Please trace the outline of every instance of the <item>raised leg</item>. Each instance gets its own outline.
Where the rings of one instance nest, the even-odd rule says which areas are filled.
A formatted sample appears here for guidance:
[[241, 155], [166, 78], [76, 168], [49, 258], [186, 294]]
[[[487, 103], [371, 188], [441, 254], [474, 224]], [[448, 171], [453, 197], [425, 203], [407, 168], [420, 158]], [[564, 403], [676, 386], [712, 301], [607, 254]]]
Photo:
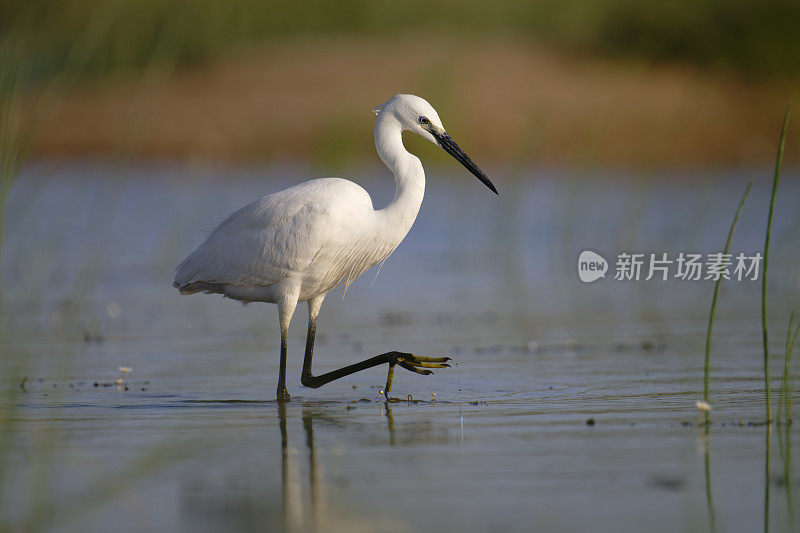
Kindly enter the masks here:
[[387, 398], [391, 388], [395, 365], [398, 365], [410, 371], [420, 374], [427, 375], [432, 374], [431, 368], [445, 368], [451, 366], [447, 363], [450, 357], [419, 357], [409, 353], [394, 351], [388, 352], [342, 368], [317, 376], [312, 375], [312, 363], [317, 319], [324, 296], [309, 300], [309, 323], [306, 348], [301, 377], [301, 382], [305, 387], [317, 388], [342, 377], [383, 364], [389, 364], [386, 387], [384, 393]]

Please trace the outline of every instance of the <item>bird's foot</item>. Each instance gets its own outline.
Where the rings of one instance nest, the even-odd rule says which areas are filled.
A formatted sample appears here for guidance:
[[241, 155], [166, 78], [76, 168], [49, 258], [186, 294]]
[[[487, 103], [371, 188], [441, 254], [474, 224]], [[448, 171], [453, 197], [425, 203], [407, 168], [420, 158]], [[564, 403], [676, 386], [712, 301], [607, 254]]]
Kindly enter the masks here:
[[396, 364], [407, 370], [424, 375], [429, 375], [433, 373], [430, 369], [435, 368], [446, 368], [451, 366], [446, 363], [452, 359], [449, 357], [430, 357], [416, 356], [411, 353], [395, 352], [388, 353], [389, 366], [386, 385], [383, 393], [386, 399], [389, 400], [389, 394], [391, 390], [394, 370]]
[[280, 403], [287, 403], [291, 401], [291, 399], [290, 395], [287, 390], [284, 387], [283, 389], [279, 389], [277, 393], [277, 402]]
[[445, 368], [451, 366], [446, 363], [452, 359], [449, 357], [429, 357], [417, 356], [409, 353], [397, 352], [390, 352], [389, 357], [389, 361], [390, 367], [396, 364], [408, 370], [419, 374], [428, 375], [432, 374], [431, 368]]

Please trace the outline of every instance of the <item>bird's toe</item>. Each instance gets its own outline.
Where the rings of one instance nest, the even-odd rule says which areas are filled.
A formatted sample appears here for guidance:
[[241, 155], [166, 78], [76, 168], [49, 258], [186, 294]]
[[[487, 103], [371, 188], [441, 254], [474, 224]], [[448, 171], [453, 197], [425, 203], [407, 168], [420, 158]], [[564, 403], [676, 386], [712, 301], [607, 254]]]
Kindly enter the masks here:
[[416, 356], [412, 354], [402, 354], [396, 358], [395, 363], [406, 369], [421, 374], [427, 375], [432, 374], [431, 368], [447, 368], [452, 366], [446, 362], [452, 359], [448, 357], [430, 357]]
[[415, 360], [419, 362], [434, 363], [445, 363], [453, 359], [449, 357], [431, 357], [419, 356], [411, 355]]

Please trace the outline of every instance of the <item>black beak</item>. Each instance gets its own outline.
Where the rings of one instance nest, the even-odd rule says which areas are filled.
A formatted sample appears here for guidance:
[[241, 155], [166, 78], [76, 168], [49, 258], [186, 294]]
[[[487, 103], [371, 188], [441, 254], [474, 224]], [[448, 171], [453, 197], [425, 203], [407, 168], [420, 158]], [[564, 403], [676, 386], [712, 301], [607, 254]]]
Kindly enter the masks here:
[[485, 174], [456, 143], [446, 132], [439, 133], [432, 128], [430, 132], [438, 142], [439, 146], [452, 156], [491, 190], [496, 194], [499, 195], [496, 188]]

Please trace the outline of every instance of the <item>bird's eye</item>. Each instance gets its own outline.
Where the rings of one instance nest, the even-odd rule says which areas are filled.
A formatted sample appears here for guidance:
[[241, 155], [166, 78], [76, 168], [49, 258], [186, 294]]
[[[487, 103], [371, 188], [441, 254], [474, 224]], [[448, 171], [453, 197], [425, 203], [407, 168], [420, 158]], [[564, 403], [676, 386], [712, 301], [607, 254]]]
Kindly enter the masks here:
[[418, 120], [419, 120], [420, 124], [425, 125], [429, 123], [429, 119], [423, 116], [420, 116]]

